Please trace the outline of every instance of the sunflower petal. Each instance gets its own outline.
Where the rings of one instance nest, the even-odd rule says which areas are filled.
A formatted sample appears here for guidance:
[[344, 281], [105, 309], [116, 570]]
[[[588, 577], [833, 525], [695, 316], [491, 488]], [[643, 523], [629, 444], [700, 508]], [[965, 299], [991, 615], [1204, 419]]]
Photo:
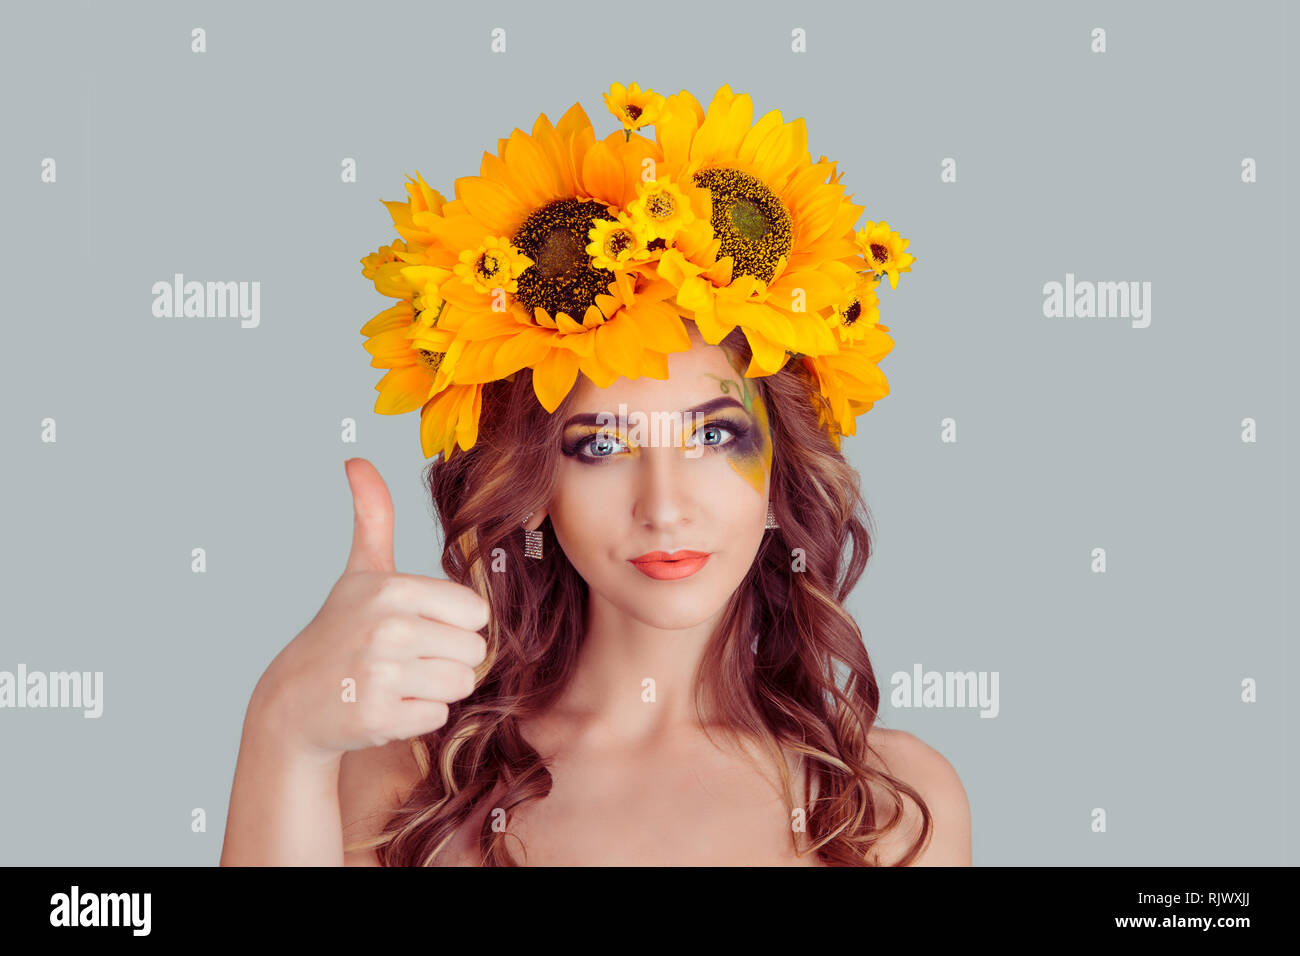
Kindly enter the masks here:
[[417, 361], [403, 329], [394, 329], [374, 335], [362, 345], [373, 357], [372, 366], [390, 368], [410, 365]]
[[751, 361], [746, 373], [747, 377], [757, 374], [773, 374], [783, 367], [788, 357], [783, 346], [773, 341], [761, 332], [745, 326], [744, 333], [752, 349]]
[[638, 305], [624, 311], [626, 317], [635, 321], [644, 348], [664, 353], [689, 350], [691, 343], [689, 333], [676, 307], [663, 303], [650, 302]]
[[593, 351], [591, 355], [579, 358], [579, 368], [582, 372], [589, 379], [599, 388], [607, 388], [619, 378], [619, 372], [602, 362], [598, 354]]
[[519, 201], [504, 185], [481, 177], [461, 177], [455, 181], [455, 193], [466, 205], [472, 218], [482, 225], [490, 235], [512, 235], [521, 220], [522, 209]]
[[542, 361], [551, 350], [555, 335], [545, 330], [524, 328], [510, 337], [504, 339], [497, 350], [493, 362], [493, 377], [501, 377], [528, 366], [534, 366]]
[[579, 356], [567, 349], [553, 349], [547, 357], [534, 368], [533, 375], [534, 392], [542, 405], [548, 412], [554, 412], [575, 383], [578, 370]]
[[560, 179], [556, 174], [547, 153], [527, 134], [517, 128], [510, 136], [503, 159], [516, 181], [525, 192], [519, 197], [528, 207], [537, 208], [559, 197], [560, 193]]
[[375, 413], [390, 415], [406, 413], [420, 407], [427, 400], [432, 389], [432, 373], [422, 364], [403, 368], [395, 368], [386, 373], [376, 387], [380, 392], [374, 408]]
[[481, 404], [482, 390], [481, 386], [474, 386], [463, 396], [459, 405], [455, 434], [457, 442], [462, 449], [468, 451], [477, 441], [479, 421], [481, 412]]
[[396, 328], [405, 328], [414, 320], [415, 312], [412, 303], [408, 300], [404, 300], [377, 314], [361, 328], [360, 335], [371, 336]]
[[584, 157], [582, 169], [582, 176], [585, 188], [592, 196], [612, 205], [621, 205], [624, 189], [624, 167], [607, 144], [602, 141], [594, 144]]

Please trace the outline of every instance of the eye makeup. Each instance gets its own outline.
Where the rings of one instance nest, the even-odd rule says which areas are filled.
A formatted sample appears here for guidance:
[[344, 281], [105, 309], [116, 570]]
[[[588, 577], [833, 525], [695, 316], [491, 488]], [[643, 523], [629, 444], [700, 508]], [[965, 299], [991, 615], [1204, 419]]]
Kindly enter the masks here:
[[592, 464], [618, 456], [616, 450], [602, 455], [586, 454], [588, 450], [597, 443], [607, 443], [612, 446], [622, 445], [634, 453], [639, 448], [625, 437], [603, 429], [581, 431], [576, 430], [563, 441], [561, 448], [562, 453], [569, 458], [573, 458], [585, 464]]
[[[683, 444], [688, 448], [697, 445], [706, 453], [723, 453], [750, 457], [758, 451], [754, 426], [739, 416], [719, 415], [704, 421], [685, 436]], [[596, 463], [620, 456], [620, 446], [635, 454], [640, 448], [626, 433], [618, 434], [605, 428], [583, 430], [573, 429], [562, 444], [562, 454], [586, 463]], [[697, 436], [706, 435], [712, 431], [727, 432], [720, 440], [711, 443], [698, 440]], [[592, 454], [597, 446], [610, 448], [606, 454]]]
[[754, 430], [753, 426], [737, 417], [719, 416], [698, 426], [686, 440], [687, 445], [692, 444], [695, 436], [715, 428], [720, 428], [730, 432], [732, 437], [714, 444], [700, 443], [699, 447], [709, 450], [724, 451], [730, 454], [748, 454], [754, 444], [753, 436]]
[[759, 495], [763, 495], [767, 476], [771, 469], [772, 451], [766, 408], [761, 396], [753, 394], [752, 410], [756, 424], [750, 431], [745, 443], [737, 446], [734, 453], [727, 458], [728, 463]]

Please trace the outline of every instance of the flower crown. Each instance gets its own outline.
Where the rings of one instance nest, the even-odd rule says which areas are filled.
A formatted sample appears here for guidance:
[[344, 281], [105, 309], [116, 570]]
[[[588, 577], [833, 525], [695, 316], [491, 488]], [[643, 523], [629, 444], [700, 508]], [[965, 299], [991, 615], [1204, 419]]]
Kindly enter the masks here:
[[[480, 175], [458, 178], [450, 203], [419, 176], [406, 182], [408, 201], [384, 201], [400, 239], [359, 260], [378, 292], [398, 301], [362, 326], [372, 367], [388, 369], [379, 382], [375, 413], [400, 414], [421, 408], [420, 439], [425, 458], [471, 448], [476, 443], [483, 385], [531, 367], [535, 395], [553, 413], [582, 372], [601, 388], [621, 377], [668, 379], [667, 355], [691, 347], [684, 317], [693, 320], [706, 343], [716, 344], [740, 326], [753, 352], [746, 377], [774, 374], [792, 358], [807, 365], [825, 399], [818, 416], [838, 449], [841, 434], [856, 434], [856, 418], [889, 392], [878, 363], [894, 346], [880, 319], [876, 286], [886, 273], [893, 289], [914, 260], [904, 240], [883, 221], [854, 228], [864, 208], [851, 202], [826, 156], [812, 163], [803, 118], [785, 124], [775, 109], [753, 124], [752, 99], [721, 86], [706, 111], [687, 90], [668, 97], [615, 83], [602, 98], [623, 127], [599, 141], [585, 112], [576, 102], [555, 126], [541, 113], [528, 134], [517, 128], [482, 159]], [[653, 125], [653, 141], [637, 132]]]

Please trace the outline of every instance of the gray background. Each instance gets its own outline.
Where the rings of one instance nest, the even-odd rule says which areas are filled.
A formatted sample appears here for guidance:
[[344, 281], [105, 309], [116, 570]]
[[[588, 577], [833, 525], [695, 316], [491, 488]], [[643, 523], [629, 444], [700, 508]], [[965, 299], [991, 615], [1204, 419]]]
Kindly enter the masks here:
[[[897, 347], [882, 365], [892, 388], [846, 443], [878, 525], [877, 553], [851, 601], [886, 694], [894, 670], [999, 670], [1002, 710], [885, 710], [883, 724], [915, 733], [952, 761], [971, 799], [975, 864], [1280, 864], [1300, 857], [1286, 828], [1297, 785], [1288, 729], [1287, 514], [1287, 276], [1295, 272], [1283, 229], [1289, 168], [1286, 57], [1295, 17], [1282, 3], [1196, 4], [709, 4], [668, 0], [648, 6], [390, 3], [5, 4], [0, 25], [3, 239], [4, 606], [0, 669], [104, 671], [105, 713], [96, 721], [69, 710], [0, 710], [0, 862], [15, 864], [215, 864], [245, 706], [260, 671], [313, 615], [344, 566], [353, 522], [343, 459], [363, 455], [379, 467], [395, 497], [398, 569], [438, 575], [439, 540], [421, 482], [417, 415], [379, 417], [360, 325], [389, 304], [360, 274], [359, 258], [397, 237], [380, 199], [405, 200], [404, 176], [417, 170], [446, 195], [503, 136], [581, 101], [601, 136], [615, 128], [599, 97], [614, 81], [694, 94], [706, 106], [723, 82], [787, 118], [806, 117], [812, 154], [839, 159], [854, 200], [910, 239], [915, 268], [880, 298]], [[153, 318], [151, 284], [178, 271], [190, 279], [262, 282], [261, 328], [241, 329], [237, 320]], [[1044, 319], [1042, 285], [1070, 272], [1081, 279], [1151, 281], [1153, 321]], [[1259, 703], [1239, 703], [1242, 677], [1259, 680]], [[340, 443], [339, 420], [357, 418], [360, 442]], [[207, 28], [208, 53], [189, 53], [191, 27]], [[809, 53], [789, 52], [791, 28], [808, 30]], [[339, 183], [341, 159], [358, 160], [359, 183]], [[1243, 156], [1258, 160], [1258, 184], [1239, 182]], [[1089, 572], [1091, 548], [1107, 548], [1108, 573]], [[1089, 52], [1092, 27], [1107, 28], [1108, 53]], [[488, 52], [494, 26], [507, 28], [508, 53]], [[58, 419], [58, 444], [39, 441], [43, 417]], [[45, 156], [58, 160], [57, 185], [38, 181]], [[194, 546], [207, 548], [208, 574], [189, 571]], [[1258, 444], [1238, 440], [1245, 416], [1258, 420]], [[958, 420], [958, 444], [938, 441], [946, 416]], [[1090, 832], [1089, 811], [1107, 809], [1108, 833]], [[940, 183], [940, 161], [957, 159], [958, 182]], [[190, 832], [193, 807], [207, 810], [207, 832]]]

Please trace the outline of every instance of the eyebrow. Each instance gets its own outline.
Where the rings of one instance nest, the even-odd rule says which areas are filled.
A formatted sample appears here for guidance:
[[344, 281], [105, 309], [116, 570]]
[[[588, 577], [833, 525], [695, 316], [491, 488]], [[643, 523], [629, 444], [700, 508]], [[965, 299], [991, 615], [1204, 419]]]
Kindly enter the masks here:
[[[719, 397], [676, 413], [684, 416], [693, 414], [698, 415], [706, 415], [720, 408], [734, 406], [745, 412], [744, 406], [734, 398], [728, 397]], [[607, 418], [612, 415], [617, 419], [617, 413], [606, 412], [602, 413], [583, 413], [572, 416], [564, 424], [564, 429], [577, 425], [598, 425], [603, 424], [597, 416], [602, 414]]]

